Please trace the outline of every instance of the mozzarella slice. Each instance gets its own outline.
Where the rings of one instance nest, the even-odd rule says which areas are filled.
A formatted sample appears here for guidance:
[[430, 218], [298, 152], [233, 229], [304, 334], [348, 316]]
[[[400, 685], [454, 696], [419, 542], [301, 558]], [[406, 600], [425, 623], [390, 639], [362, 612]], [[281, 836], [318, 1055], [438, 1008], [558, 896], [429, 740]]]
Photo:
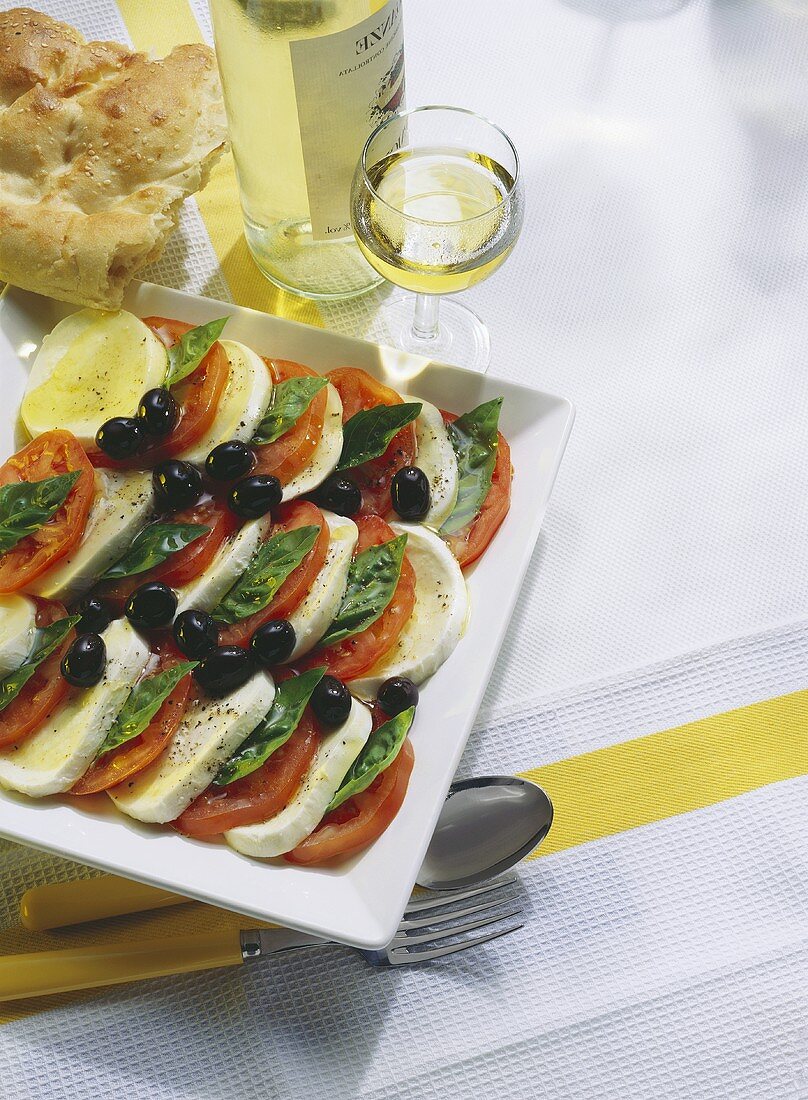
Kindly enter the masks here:
[[84, 309], [63, 319], [44, 340], [32, 366], [20, 411], [21, 418], [30, 435], [34, 437], [54, 428], [68, 429], [86, 446], [92, 443], [99, 425], [113, 416], [132, 416], [144, 391], [163, 383], [167, 367], [167, 350], [153, 332], [134, 315], [125, 311], [112, 312]]
[[458, 497], [459, 480], [457, 460], [448, 431], [438, 408], [420, 398], [405, 396], [404, 401], [421, 401], [423, 408], [415, 423], [417, 451], [416, 464], [426, 475], [430, 485], [431, 495], [430, 509], [423, 521], [425, 525], [438, 529], [452, 513]]
[[33, 601], [17, 594], [0, 596], [0, 680], [17, 670], [25, 661], [31, 649], [36, 626], [36, 608]]
[[295, 629], [296, 645], [288, 661], [293, 661], [311, 650], [323, 635], [334, 618], [339, 607], [347, 584], [348, 572], [358, 537], [358, 526], [350, 519], [323, 511], [330, 533], [330, 540], [325, 561], [304, 601], [287, 617]]
[[198, 577], [185, 586], [177, 589], [178, 603], [178, 612], [191, 608], [211, 612], [242, 575], [263, 538], [272, 526], [271, 516], [267, 515], [258, 520], [248, 522], [231, 538], [225, 540], [207, 569]]
[[216, 699], [205, 696], [197, 699], [188, 709], [168, 749], [153, 763], [120, 788], [108, 793], [120, 810], [138, 820], [161, 823], [174, 820], [205, 790], [218, 770], [260, 722], [272, 705], [275, 693], [274, 681], [267, 673], [259, 672], [243, 686], [224, 698]]
[[326, 389], [327, 399], [322, 434], [308, 465], [283, 488], [283, 501], [287, 501], [310, 492], [325, 481], [336, 468], [342, 449], [342, 402], [336, 389], [330, 382]]
[[0, 785], [36, 797], [44, 796], [69, 790], [90, 765], [135, 682], [149, 660], [149, 648], [125, 619], [110, 624], [103, 636], [106, 645], [107, 661], [104, 677], [95, 687], [85, 690], [78, 690], [35, 732], [18, 745], [0, 752]]
[[390, 676], [405, 676], [419, 684], [436, 671], [451, 654], [463, 634], [469, 607], [467, 586], [459, 565], [442, 539], [429, 529], [421, 526], [392, 523], [392, 529], [398, 534], [406, 533], [408, 537], [406, 552], [416, 574], [416, 591], [415, 606], [394, 647], [364, 675], [351, 683], [351, 687], [361, 698], [375, 698], [381, 684]]
[[85, 594], [105, 570], [123, 555], [134, 537], [147, 522], [153, 507], [151, 476], [148, 472], [125, 472], [96, 470], [96, 491], [83, 537], [76, 549], [28, 586], [30, 592], [40, 596], [70, 602]]
[[201, 464], [216, 444], [235, 439], [247, 442], [252, 438], [270, 401], [272, 390], [272, 384], [268, 367], [253, 350], [238, 342], [223, 339], [222, 344], [228, 357], [230, 368], [228, 380], [218, 406], [215, 418], [208, 432], [178, 457], [187, 461]]
[[372, 721], [370, 710], [354, 699], [348, 719], [342, 726], [326, 734], [320, 744], [307, 774], [297, 794], [281, 812], [264, 823], [238, 827], [224, 833], [225, 839], [232, 847], [246, 855], [262, 858], [277, 856], [292, 850], [315, 829], [346, 774], [370, 736]]

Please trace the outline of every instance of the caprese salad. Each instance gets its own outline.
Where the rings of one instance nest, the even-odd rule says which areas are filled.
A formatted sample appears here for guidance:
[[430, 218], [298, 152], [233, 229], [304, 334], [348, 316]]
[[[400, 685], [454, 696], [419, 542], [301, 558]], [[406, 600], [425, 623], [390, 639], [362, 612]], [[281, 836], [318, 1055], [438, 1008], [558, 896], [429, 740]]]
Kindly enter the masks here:
[[29, 442], [0, 467], [0, 785], [31, 797], [108, 795], [121, 812], [141, 821], [168, 824], [189, 837], [223, 840], [244, 855], [310, 865], [346, 858], [382, 834], [403, 803], [415, 759], [409, 739], [422, 684], [448, 659], [465, 629], [469, 608], [463, 570], [484, 552], [508, 512], [512, 472], [508, 445], [498, 430], [500, 399], [455, 416], [414, 397], [403, 396], [359, 368], [345, 366], [322, 375], [298, 363], [268, 358], [223, 335], [226, 318], [197, 326], [170, 319], [85, 309], [66, 318], [45, 338], [33, 365], [19, 415]]

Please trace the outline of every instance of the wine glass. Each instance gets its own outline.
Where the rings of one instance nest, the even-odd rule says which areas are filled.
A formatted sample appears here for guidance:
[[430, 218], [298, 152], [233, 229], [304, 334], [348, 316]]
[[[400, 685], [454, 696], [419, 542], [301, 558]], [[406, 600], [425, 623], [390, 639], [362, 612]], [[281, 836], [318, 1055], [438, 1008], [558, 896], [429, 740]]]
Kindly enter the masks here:
[[397, 113], [378, 126], [365, 143], [353, 180], [351, 198], [352, 227], [360, 248], [372, 267], [394, 285], [416, 293], [391, 299], [378, 310], [370, 335], [399, 349], [481, 370], [488, 366], [490, 345], [487, 328], [471, 310], [455, 301], [441, 301], [440, 296], [460, 292], [489, 276], [511, 253], [522, 226], [524, 199], [517, 152], [509, 137], [497, 126], [465, 109], [442, 106], [425, 106]]

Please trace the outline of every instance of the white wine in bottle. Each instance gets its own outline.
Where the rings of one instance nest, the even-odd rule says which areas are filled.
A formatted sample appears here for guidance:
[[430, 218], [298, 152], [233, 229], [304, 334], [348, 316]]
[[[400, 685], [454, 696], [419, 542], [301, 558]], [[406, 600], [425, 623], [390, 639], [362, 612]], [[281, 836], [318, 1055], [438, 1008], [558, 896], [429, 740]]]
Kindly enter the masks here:
[[261, 271], [276, 284], [312, 298], [331, 299], [360, 294], [381, 281], [359, 251], [352, 235], [349, 210], [351, 179], [364, 142], [374, 127], [403, 105], [404, 73], [401, 0], [211, 0], [214, 34], [241, 196], [247, 243]]

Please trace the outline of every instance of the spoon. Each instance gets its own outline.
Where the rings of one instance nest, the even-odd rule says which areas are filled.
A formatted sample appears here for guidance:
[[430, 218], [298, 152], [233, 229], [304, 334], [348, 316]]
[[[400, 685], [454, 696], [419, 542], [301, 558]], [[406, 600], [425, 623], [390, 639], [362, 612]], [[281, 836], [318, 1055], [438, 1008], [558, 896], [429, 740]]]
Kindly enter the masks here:
[[510, 776], [486, 776], [456, 782], [451, 785], [434, 833], [416, 881], [418, 885], [433, 890], [448, 890], [467, 887], [502, 873], [520, 861], [544, 840], [552, 824], [553, 807], [549, 797], [541, 787], [526, 779]]
[[[539, 786], [520, 777], [492, 776], [464, 780], [451, 785], [433, 837], [417, 878], [417, 884], [431, 890], [459, 889], [493, 877], [510, 868], [541, 843], [552, 825], [553, 809], [549, 798]], [[117, 876], [105, 875], [90, 879], [82, 879], [36, 887], [24, 893], [20, 903], [21, 921], [26, 928], [39, 931], [189, 902], [189, 898]]]

